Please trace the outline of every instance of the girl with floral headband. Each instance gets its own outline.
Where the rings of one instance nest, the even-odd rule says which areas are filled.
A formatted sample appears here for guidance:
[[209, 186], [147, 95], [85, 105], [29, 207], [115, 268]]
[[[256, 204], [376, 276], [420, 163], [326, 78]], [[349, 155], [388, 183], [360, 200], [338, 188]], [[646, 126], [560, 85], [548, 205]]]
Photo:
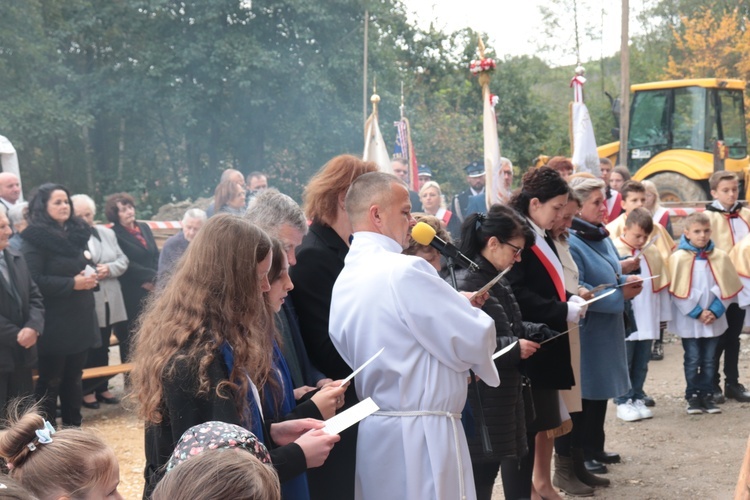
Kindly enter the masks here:
[[30, 493], [40, 500], [58, 500], [74, 498], [120, 500], [124, 499], [117, 490], [120, 481], [118, 461], [113, 450], [89, 431], [85, 432], [76, 428], [70, 428], [55, 432], [54, 427], [33, 408], [20, 415], [17, 407], [8, 421], [7, 428], [0, 433], [0, 455], [6, 462], [10, 471], [9, 475]]

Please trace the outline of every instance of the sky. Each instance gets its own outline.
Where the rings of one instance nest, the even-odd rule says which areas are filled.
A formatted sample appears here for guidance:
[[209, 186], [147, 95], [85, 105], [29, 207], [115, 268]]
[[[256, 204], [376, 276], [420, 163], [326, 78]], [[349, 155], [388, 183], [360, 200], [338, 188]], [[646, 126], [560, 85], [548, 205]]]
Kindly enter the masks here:
[[[425, 29], [434, 21], [435, 26], [449, 33], [468, 26], [478, 32], [486, 32], [490, 38], [488, 46], [492, 46], [498, 56], [534, 55], [543, 41], [543, 18], [539, 9], [540, 5], [551, 3], [544, 0], [402, 0], [411, 19]], [[597, 59], [602, 55], [609, 56], [620, 49], [620, 3], [609, 0], [577, 0], [580, 6], [579, 27], [588, 24], [595, 30], [601, 32], [604, 26], [602, 40], [589, 40], [581, 33], [581, 57], [583, 61]], [[571, 41], [568, 50], [547, 62], [554, 65], [576, 64], [575, 45]], [[630, 22], [631, 37], [636, 28], [634, 16], [648, 0], [630, 0], [631, 17]], [[567, 17], [570, 24], [570, 35], [574, 32], [571, 13]]]

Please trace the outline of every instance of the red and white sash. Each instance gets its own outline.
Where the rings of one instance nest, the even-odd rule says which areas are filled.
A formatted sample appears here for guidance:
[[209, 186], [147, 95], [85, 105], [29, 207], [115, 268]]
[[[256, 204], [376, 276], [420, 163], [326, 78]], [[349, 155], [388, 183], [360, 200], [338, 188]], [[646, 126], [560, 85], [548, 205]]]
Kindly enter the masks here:
[[659, 207], [653, 214], [653, 221], [661, 225], [666, 228], [669, 221], [669, 217], [670, 217], [668, 209], [663, 207]]
[[560, 301], [566, 302], [566, 294], [564, 284], [564, 273], [562, 265], [559, 259], [542, 236], [535, 231], [535, 243], [531, 249], [543, 265], [554, 285], [559, 297]]

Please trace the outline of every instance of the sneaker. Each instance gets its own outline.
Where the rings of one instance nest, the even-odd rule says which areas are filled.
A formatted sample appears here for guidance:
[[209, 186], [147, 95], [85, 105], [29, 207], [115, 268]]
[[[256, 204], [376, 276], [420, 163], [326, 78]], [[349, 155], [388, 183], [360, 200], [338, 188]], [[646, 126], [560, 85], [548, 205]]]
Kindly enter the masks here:
[[640, 415], [641, 419], [649, 419], [653, 417], [653, 412], [648, 408], [643, 400], [634, 400], [633, 405]]
[[740, 402], [750, 402], [750, 392], [748, 392], [742, 384], [736, 383], [738, 384], [725, 384], [725, 391], [726, 398], [738, 400], [736, 401]]
[[714, 402], [713, 395], [708, 395], [703, 397], [702, 402], [703, 408], [706, 413], [713, 414], [717, 414], [723, 412]]
[[643, 401], [646, 407], [653, 407], [656, 405], [655, 400], [651, 397], [647, 395], [646, 394], [643, 398]]
[[654, 361], [663, 360], [664, 356], [663, 343], [658, 340], [654, 342], [651, 355], [651, 360]]
[[699, 414], [703, 413], [704, 409], [701, 398], [697, 394], [693, 394], [688, 400], [687, 413], [691, 415]]
[[617, 417], [624, 421], [629, 422], [637, 421], [643, 418], [640, 413], [638, 409], [634, 405], [630, 399], [625, 403], [617, 405]]

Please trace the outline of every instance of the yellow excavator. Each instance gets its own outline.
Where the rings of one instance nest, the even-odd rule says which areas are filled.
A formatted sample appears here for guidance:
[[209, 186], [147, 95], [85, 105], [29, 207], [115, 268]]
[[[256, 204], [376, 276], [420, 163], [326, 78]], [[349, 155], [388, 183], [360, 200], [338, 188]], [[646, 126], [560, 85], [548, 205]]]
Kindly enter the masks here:
[[[618, 158], [620, 145], [619, 141], [598, 147], [599, 157], [609, 157], [615, 165], [626, 164], [635, 180], [650, 180], [655, 183], [663, 201], [694, 201], [711, 199], [707, 180], [715, 170], [736, 171], [742, 185], [741, 193], [750, 200], [750, 159], [748, 155], [744, 103], [745, 81], [731, 79], [706, 78], [656, 82], [632, 85], [629, 132], [626, 163]], [[612, 107], [617, 115], [617, 104]]]

